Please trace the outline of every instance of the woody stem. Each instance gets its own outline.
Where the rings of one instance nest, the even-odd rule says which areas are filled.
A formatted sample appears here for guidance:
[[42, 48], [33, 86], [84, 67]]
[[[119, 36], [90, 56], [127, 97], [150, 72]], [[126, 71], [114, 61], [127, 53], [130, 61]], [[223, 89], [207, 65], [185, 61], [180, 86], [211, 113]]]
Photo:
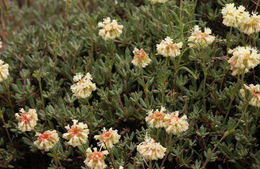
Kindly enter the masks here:
[[109, 156], [110, 158], [114, 169], [117, 169], [114, 162], [114, 158], [112, 153], [111, 153], [107, 147], [105, 141], [104, 144], [109, 154]]

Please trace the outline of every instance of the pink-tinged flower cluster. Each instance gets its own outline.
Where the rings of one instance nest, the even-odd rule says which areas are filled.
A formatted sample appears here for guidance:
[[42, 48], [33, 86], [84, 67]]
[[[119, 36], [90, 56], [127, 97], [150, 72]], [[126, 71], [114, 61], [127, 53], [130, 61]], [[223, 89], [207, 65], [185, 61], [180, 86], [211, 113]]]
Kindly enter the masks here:
[[86, 158], [84, 162], [86, 166], [92, 169], [103, 169], [107, 167], [107, 164], [106, 166], [104, 159], [105, 161], [105, 156], [108, 155], [108, 151], [104, 150], [106, 151], [98, 151], [97, 148], [92, 149], [95, 151], [92, 151], [89, 147], [86, 152]]
[[33, 130], [36, 125], [37, 125], [38, 117], [36, 113], [36, 110], [34, 109], [29, 109], [29, 110], [27, 113], [23, 108], [21, 109], [20, 110], [21, 114], [16, 113], [15, 115], [17, 120], [18, 120], [18, 127], [21, 131], [26, 132], [24, 131], [29, 131]]
[[246, 93], [245, 88], [247, 90], [248, 90], [251, 96], [251, 99], [249, 100], [249, 104], [253, 106], [260, 107], [260, 86], [259, 84], [255, 85], [251, 84], [248, 86], [249, 85], [244, 85], [245, 89], [244, 89], [241, 89], [240, 92], [243, 97], [246, 97]]
[[137, 147], [137, 151], [147, 160], [155, 160], [162, 159], [164, 157], [166, 150], [160, 143], [156, 143], [152, 138], [148, 137], [147, 137], [144, 142], [141, 142]]
[[73, 78], [73, 81], [76, 82], [76, 83], [71, 86], [71, 89], [75, 96], [79, 98], [86, 98], [90, 96], [92, 92], [96, 90], [96, 84], [91, 81], [92, 79], [92, 77], [90, 73], [87, 73], [84, 77], [81, 73], [77, 73]]
[[73, 120], [73, 125], [70, 127], [69, 125], [64, 128], [66, 128], [68, 132], [63, 134], [63, 138], [67, 139], [68, 141], [69, 139], [68, 144], [73, 146], [74, 147], [84, 144], [87, 142], [89, 131], [87, 124], [82, 123], [81, 121], [79, 124], [77, 120]]
[[182, 43], [182, 42], [177, 43], [173, 43], [173, 39], [169, 38], [171, 37], [167, 37], [163, 40], [162, 40], [160, 44], [157, 44], [157, 52], [165, 57], [173, 57], [173, 58], [180, 55], [181, 54], [180, 49], [181, 49], [183, 44]]
[[104, 148], [112, 148], [118, 141], [119, 143], [119, 140], [121, 136], [117, 133], [118, 131], [111, 128], [108, 130], [105, 129], [107, 128], [103, 128], [103, 132], [99, 135], [95, 135], [94, 138], [99, 141], [98, 145]]
[[200, 27], [197, 25], [195, 25], [193, 29], [193, 31], [191, 35], [188, 39], [189, 42], [194, 42], [192, 43], [189, 43], [189, 47], [195, 48], [198, 46], [194, 44], [192, 44], [195, 43], [196, 43], [202, 48], [204, 48], [211, 44], [212, 44], [215, 39], [215, 36], [211, 35], [212, 32], [210, 28], [204, 28], [204, 32], [202, 32]]
[[56, 130], [49, 130], [45, 131], [45, 132], [41, 134], [42, 133], [37, 133], [35, 134], [39, 137], [38, 138], [34, 143], [34, 144], [37, 148], [41, 150], [48, 151], [54, 147], [57, 143], [59, 141], [59, 137], [57, 132], [56, 131]]
[[189, 125], [187, 121], [187, 117], [188, 116], [184, 115], [181, 117], [179, 117], [179, 111], [175, 111], [175, 112], [170, 113], [172, 114], [167, 114], [165, 117], [165, 118], [167, 121], [166, 126], [165, 128], [167, 133], [175, 134], [175, 135], [183, 132], [187, 130], [188, 130]]
[[165, 116], [167, 114], [163, 113], [166, 111], [165, 107], [162, 106], [160, 112], [157, 108], [155, 111], [152, 110], [148, 112], [148, 115], [145, 119], [149, 126], [149, 127], [156, 128], [161, 128], [166, 127], [166, 123], [167, 119], [166, 121]]
[[147, 66], [151, 61], [151, 59], [150, 59], [148, 54], [142, 49], [138, 50], [140, 49], [135, 48], [134, 49], [133, 54], [134, 52], [134, 57], [132, 61], [132, 63], [136, 66], [143, 67], [143, 68]]
[[239, 46], [232, 50], [229, 50], [229, 53], [233, 55], [228, 61], [230, 64], [232, 72], [233, 77], [234, 76], [238, 74], [246, 73], [251, 69], [257, 66], [260, 62], [260, 54], [258, 54], [258, 51], [254, 48], [248, 47], [250, 46], [244, 47]]
[[113, 20], [111, 21], [110, 17], [108, 17], [104, 19], [103, 22], [99, 22], [98, 25], [98, 27], [102, 28], [99, 31], [99, 35], [105, 40], [114, 39], [118, 37], [122, 34], [123, 25], [119, 25], [117, 21], [115, 20]]

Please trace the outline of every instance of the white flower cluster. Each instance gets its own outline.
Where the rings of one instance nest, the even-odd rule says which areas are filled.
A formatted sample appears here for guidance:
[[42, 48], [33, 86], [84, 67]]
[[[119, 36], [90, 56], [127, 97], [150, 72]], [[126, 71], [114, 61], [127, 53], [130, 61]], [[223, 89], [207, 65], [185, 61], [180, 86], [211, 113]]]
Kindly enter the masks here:
[[229, 53], [233, 55], [228, 61], [229, 64], [230, 62], [232, 72], [232, 76], [233, 74], [234, 76], [238, 74], [246, 73], [251, 69], [257, 66], [260, 62], [260, 54], [258, 54], [258, 51], [254, 48], [248, 47], [250, 46], [244, 47], [239, 46], [232, 50], [229, 50]]
[[251, 14], [247, 11], [245, 11], [245, 7], [244, 6], [240, 6], [237, 8], [234, 3], [230, 3], [232, 4], [226, 4], [226, 5], [222, 10], [221, 12], [223, 16], [223, 24], [230, 27], [234, 27], [239, 29], [242, 32], [249, 35], [253, 33], [256, 33], [260, 31], [260, 15], [256, 14], [258, 13], [253, 13]]
[[197, 46], [196, 44], [192, 44], [195, 43], [196, 43], [202, 48], [204, 48], [211, 44], [212, 44], [215, 39], [215, 36], [211, 35], [212, 32], [210, 28], [204, 28], [204, 32], [202, 32], [200, 27], [197, 25], [195, 25], [193, 29], [193, 31], [191, 35], [188, 39], [188, 41], [193, 43], [190, 43], [189, 42], [189, 47], [194, 48], [198, 47]]
[[73, 146], [74, 147], [84, 144], [87, 142], [89, 131], [87, 124], [81, 123], [83, 122], [78, 123], [78, 120], [73, 120], [73, 125], [70, 127], [69, 125], [65, 127], [68, 131], [68, 132], [63, 134], [63, 138], [69, 140], [68, 144]]
[[4, 63], [1, 59], [0, 61], [0, 82], [1, 82], [7, 79], [7, 78], [9, 74], [8, 67], [10, 66], [8, 64], [4, 64]]
[[95, 135], [94, 138], [99, 141], [98, 145], [101, 147], [105, 148], [109, 148], [108, 149], [113, 147], [118, 141], [119, 143], [119, 140], [121, 136], [117, 133], [118, 131], [111, 128], [108, 130], [105, 129], [107, 128], [103, 128], [103, 130], [102, 134], [98, 135]]
[[116, 20], [112, 20], [112, 23], [110, 17], [108, 17], [104, 19], [103, 22], [99, 22], [98, 25], [98, 27], [102, 28], [99, 31], [99, 35], [105, 40], [114, 39], [118, 37], [122, 34], [123, 25], [119, 25]]
[[16, 113], [15, 115], [17, 120], [18, 120], [18, 127], [21, 131], [26, 132], [24, 131], [29, 131], [33, 130], [36, 125], [38, 120], [38, 115], [37, 117], [36, 110], [34, 109], [29, 109], [29, 110], [27, 113], [23, 108], [21, 109], [20, 110], [21, 114]]
[[34, 146], [35, 144], [37, 148], [41, 150], [48, 151], [54, 147], [57, 143], [59, 141], [58, 132], [57, 134], [56, 130], [48, 130], [43, 133], [41, 135], [40, 133], [36, 133], [36, 134], [38, 137], [38, 139], [34, 142]]
[[134, 49], [133, 54], [134, 52], [134, 57], [132, 61], [132, 63], [136, 66], [143, 67], [143, 68], [147, 66], [151, 61], [151, 59], [150, 59], [148, 54], [142, 49], [138, 50], [140, 49], [135, 48]]
[[146, 137], [145, 141], [140, 143], [137, 147], [137, 151], [146, 159], [149, 160], [155, 160], [162, 159], [164, 157], [166, 150], [160, 143], [155, 142], [152, 138], [148, 137]]
[[182, 42], [175, 44], [177, 43], [173, 43], [173, 39], [169, 38], [171, 37], [167, 37], [163, 40], [162, 40], [160, 44], [157, 44], [157, 52], [165, 57], [173, 57], [173, 58], [180, 55], [181, 53], [180, 54], [180, 49], [181, 49], [183, 44], [182, 43]]
[[87, 157], [84, 162], [86, 166], [87, 166], [92, 169], [103, 169], [107, 167], [107, 164], [106, 166], [104, 159], [105, 161], [105, 156], [109, 154], [109, 152], [107, 150], [103, 151], [98, 151], [97, 148], [92, 149], [95, 151], [92, 151], [89, 147], [86, 152], [86, 155]]
[[169, 0], [149, 0], [150, 2], [155, 3], [164, 3], [168, 1]]
[[75, 96], [79, 98], [86, 98], [90, 96], [92, 92], [96, 90], [96, 85], [92, 81], [91, 82], [92, 78], [89, 72], [84, 77], [81, 73], [77, 73], [73, 78], [73, 79], [76, 83], [71, 86], [71, 89]]
[[0, 38], [0, 50], [3, 46], [3, 44]]
[[[249, 104], [253, 106], [260, 107], [260, 86], [259, 84], [255, 85], [251, 84], [248, 86], [249, 85], [244, 85], [245, 89], [247, 89], [249, 92], [251, 96], [251, 98], [249, 102]], [[242, 95], [245, 99], [246, 95], [246, 91], [244, 89], [240, 89], [241, 96]]]
[[160, 112], [157, 108], [155, 111], [152, 110], [148, 112], [148, 115], [145, 119], [149, 126], [149, 127], [154, 128], [161, 128], [166, 127], [166, 122], [165, 115], [167, 114], [163, 113], [166, 111], [165, 107], [162, 106]]

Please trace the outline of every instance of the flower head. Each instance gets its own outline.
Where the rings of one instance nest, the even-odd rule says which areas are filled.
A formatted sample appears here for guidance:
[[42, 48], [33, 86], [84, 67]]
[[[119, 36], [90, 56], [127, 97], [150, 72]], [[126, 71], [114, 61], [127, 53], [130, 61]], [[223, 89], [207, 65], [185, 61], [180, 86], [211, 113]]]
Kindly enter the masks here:
[[[251, 84], [248, 86], [249, 85], [244, 85], [245, 89], [247, 89], [252, 97], [251, 98], [249, 102], [249, 104], [253, 106], [260, 107], [260, 86], [259, 84], [255, 85]], [[246, 97], [245, 90], [243, 89], [241, 89], [240, 92], [243, 97]]]
[[[191, 35], [188, 39], [189, 42], [194, 42], [200, 45], [200, 47], [204, 48], [211, 44], [212, 44], [215, 39], [215, 36], [211, 35], [211, 33], [212, 33], [210, 28], [204, 28], [204, 32], [202, 32], [200, 27], [197, 25], [195, 25], [193, 29], [193, 31]], [[189, 43], [189, 46], [193, 48], [196, 48], [197, 46], [195, 44]]]
[[99, 35], [105, 40], [114, 39], [118, 37], [122, 34], [123, 25], [119, 25], [116, 20], [112, 20], [112, 23], [110, 17], [108, 17], [104, 19], [103, 22], [99, 22], [98, 25], [98, 27], [102, 28], [99, 31]]
[[133, 54], [134, 52], [134, 57], [132, 61], [132, 63], [136, 66], [143, 67], [143, 68], [147, 66], [151, 61], [151, 59], [150, 59], [148, 54], [142, 49], [138, 50], [140, 49], [135, 48], [134, 49]]
[[175, 44], [177, 43], [173, 43], [173, 40], [169, 37], [167, 37], [163, 40], [162, 40], [160, 44], [157, 44], [157, 52], [165, 57], [175, 57], [180, 55], [180, 49], [181, 49], [183, 44], [182, 43], [182, 42]]
[[234, 55], [228, 60], [228, 63], [230, 63], [232, 72], [232, 76], [233, 74], [234, 76], [238, 74], [246, 73], [251, 69], [257, 66], [260, 62], [260, 54], [258, 54], [257, 50], [254, 48], [248, 47], [250, 46], [244, 47], [239, 46], [232, 50], [228, 50], [230, 51], [228, 52]]
[[111, 128], [108, 130], [105, 129], [107, 128], [103, 128], [103, 130], [102, 134], [98, 135], [95, 135], [94, 138], [99, 141], [98, 145], [103, 147], [104, 148], [112, 148], [118, 141], [119, 143], [119, 140], [121, 136], [118, 134], [117, 133], [118, 131]]
[[167, 133], [178, 134], [183, 132], [187, 130], [188, 130], [189, 125], [187, 121], [187, 116], [185, 115], [183, 115], [180, 119], [179, 115], [179, 111], [175, 111], [170, 114], [166, 114], [165, 119], [167, 120], [167, 124], [165, 128]]
[[0, 50], [3, 46], [2, 47], [3, 44], [1, 40], [0, 38]]
[[255, 13], [253, 13], [250, 17], [249, 14], [243, 16], [243, 17], [240, 22], [239, 26], [239, 30], [244, 33], [249, 35], [253, 33], [258, 33], [260, 30], [260, 15], [258, 15]]
[[56, 130], [48, 130], [43, 133], [41, 135], [40, 133], [36, 133], [36, 134], [38, 137], [38, 138], [34, 143], [34, 145], [36, 145], [38, 149], [46, 151], [48, 151], [56, 145], [56, 144], [59, 140], [58, 134], [57, 134]]
[[69, 140], [68, 144], [73, 146], [74, 147], [78, 146], [87, 142], [89, 131], [87, 124], [82, 123], [81, 121], [79, 124], [77, 120], [73, 120], [73, 125], [70, 127], [69, 125], [65, 127], [68, 131], [68, 132], [63, 134], [63, 138]]
[[87, 157], [84, 162], [86, 166], [87, 166], [92, 169], [102, 169], [106, 168], [107, 164], [106, 166], [104, 159], [105, 161], [105, 156], [108, 155], [108, 151], [104, 150], [106, 151], [97, 151], [97, 148], [92, 149], [95, 151], [93, 151], [89, 148], [88, 147], [86, 154]]
[[7, 78], [9, 74], [8, 67], [10, 66], [8, 64], [4, 64], [4, 63], [1, 59], [0, 61], [0, 82], [1, 82], [7, 79]]
[[163, 113], [166, 111], [165, 107], [162, 106], [160, 112], [157, 108], [155, 111], [152, 110], [148, 112], [148, 116], [145, 119], [149, 126], [149, 127], [160, 128], [165, 127], [167, 121], [165, 119], [165, 115], [167, 114]]
[[73, 79], [76, 83], [71, 86], [71, 89], [75, 96], [79, 98], [86, 98], [90, 96], [92, 92], [96, 90], [96, 85], [92, 81], [91, 82], [92, 78], [90, 74], [91, 73], [87, 73], [84, 77], [81, 73], [77, 73], [74, 77]]
[[26, 131], [31, 131], [36, 126], [38, 119], [38, 115], [37, 117], [36, 110], [34, 109], [29, 109], [29, 110], [27, 113], [23, 108], [21, 109], [20, 110], [21, 114], [16, 113], [15, 115], [17, 120], [18, 120], [18, 127], [21, 131], [25, 132]]
[[137, 146], [137, 150], [145, 159], [150, 160], [155, 160], [162, 159], [164, 157], [166, 150], [160, 143], [156, 143], [152, 138], [148, 137], [146, 137], [144, 142], [142, 142]]
[[168, 1], [169, 0], [149, 0], [150, 2], [155, 3], [164, 3]]
[[221, 12], [223, 16], [223, 24], [230, 27], [237, 27], [239, 26], [241, 21], [244, 19], [241, 19], [245, 17], [250, 14], [247, 13], [249, 12], [245, 12], [245, 7], [243, 6], [235, 7], [234, 3], [229, 3], [231, 4], [226, 4], [226, 5], [222, 10]]

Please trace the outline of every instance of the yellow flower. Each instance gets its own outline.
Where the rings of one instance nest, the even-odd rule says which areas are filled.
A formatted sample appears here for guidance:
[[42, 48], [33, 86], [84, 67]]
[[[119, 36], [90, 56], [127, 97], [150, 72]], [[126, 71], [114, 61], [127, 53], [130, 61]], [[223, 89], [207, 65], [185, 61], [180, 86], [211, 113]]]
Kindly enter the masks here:
[[189, 125], [187, 121], [187, 116], [185, 115], [184, 114], [181, 118], [177, 116], [179, 116], [179, 111], [175, 111], [170, 114], [166, 114], [165, 119], [168, 121], [166, 126], [165, 128], [167, 133], [176, 134], [182, 133], [183, 132], [187, 130], [188, 130]]
[[[211, 33], [212, 33], [210, 28], [204, 28], [204, 32], [202, 32], [200, 27], [197, 25], [195, 25], [193, 29], [192, 35], [188, 38], [188, 41], [190, 42], [194, 42], [198, 44], [199, 44], [200, 47], [204, 48], [211, 44], [212, 44], [215, 39], [215, 36], [212, 36]], [[198, 46], [194, 45], [196, 44], [190, 43], [189, 42], [189, 47], [195, 48]]]
[[48, 151], [56, 145], [56, 144], [59, 140], [58, 134], [57, 134], [56, 130], [48, 130], [43, 133], [41, 135], [40, 133], [36, 133], [36, 134], [38, 137], [38, 138], [34, 143], [38, 149]]
[[119, 143], [119, 140], [121, 136], [116, 133], [119, 131], [115, 130], [114, 129], [113, 131], [111, 127], [107, 132], [106, 128], [103, 128], [103, 130], [102, 134], [98, 135], [95, 135], [94, 138], [99, 141], [98, 145], [104, 148], [112, 148], [118, 141]]
[[163, 113], [166, 111], [165, 107], [162, 106], [160, 112], [157, 108], [153, 113], [153, 110], [152, 110], [148, 112], [148, 116], [145, 119], [149, 126], [149, 127], [160, 128], [165, 127], [167, 121], [165, 119], [165, 115], [167, 114]]
[[114, 39], [118, 37], [122, 34], [123, 25], [119, 25], [116, 20], [111, 21], [110, 17], [108, 17], [104, 19], [103, 22], [99, 22], [98, 25], [98, 27], [102, 28], [99, 31], [99, 35], [105, 40]]
[[150, 59], [148, 54], [142, 49], [138, 50], [140, 49], [135, 48], [134, 49], [133, 54], [134, 52], [134, 57], [132, 61], [132, 63], [136, 66], [143, 67], [143, 68], [147, 66], [151, 61], [151, 59]]
[[166, 37], [164, 41], [163, 39], [160, 44], [157, 44], [157, 52], [165, 57], [173, 57], [173, 58], [180, 55], [180, 49], [181, 49], [183, 44], [182, 43], [182, 42], [175, 44], [177, 43], [173, 43], [173, 41], [170, 37]]
[[87, 157], [84, 162], [86, 166], [87, 166], [92, 169], [102, 169], [106, 168], [107, 164], [106, 166], [104, 159], [105, 161], [105, 156], [108, 155], [108, 151], [104, 150], [106, 151], [97, 151], [97, 148], [92, 149], [95, 151], [93, 151], [89, 148], [88, 148], [86, 153], [86, 157]]
[[8, 64], [4, 64], [4, 63], [1, 59], [0, 61], [0, 82], [1, 82], [7, 79], [7, 78], [9, 74], [8, 67], [10, 66]]
[[[249, 90], [249, 92], [252, 97], [249, 102], [249, 104], [253, 106], [260, 107], [260, 86], [259, 84], [255, 85], [251, 84], [248, 86], [249, 85], [244, 85], [245, 89]], [[243, 89], [241, 89], [240, 92], [243, 97], [246, 97], [245, 90]]]
[[20, 109], [21, 114], [16, 113], [15, 115], [17, 120], [18, 120], [18, 127], [21, 131], [26, 132], [24, 131], [29, 131], [33, 130], [36, 125], [38, 120], [38, 115], [37, 117], [36, 110], [34, 109], [29, 109], [29, 111], [27, 112], [24, 111], [24, 109]]
[[146, 137], [144, 142], [141, 142], [137, 147], [137, 151], [147, 160], [155, 160], [162, 159], [164, 157], [166, 150], [160, 143], [156, 143], [152, 138], [148, 137]]
[[78, 146], [87, 142], [89, 131], [87, 124], [82, 123], [81, 121], [79, 124], [77, 120], [73, 120], [73, 125], [70, 127], [69, 125], [65, 127], [68, 131], [68, 132], [63, 134], [63, 138], [67, 139], [69, 140], [68, 144], [73, 146], [74, 147]]
[[253, 33], [256, 33], [260, 31], [260, 15], [257, 15], [256, 13], [252, 13], [254, 14], [250, 16], [248, 15], [244, 16], [241, 20], [241, 21], [239, 25], [239, 30], [244, 33], [249, 35]]

